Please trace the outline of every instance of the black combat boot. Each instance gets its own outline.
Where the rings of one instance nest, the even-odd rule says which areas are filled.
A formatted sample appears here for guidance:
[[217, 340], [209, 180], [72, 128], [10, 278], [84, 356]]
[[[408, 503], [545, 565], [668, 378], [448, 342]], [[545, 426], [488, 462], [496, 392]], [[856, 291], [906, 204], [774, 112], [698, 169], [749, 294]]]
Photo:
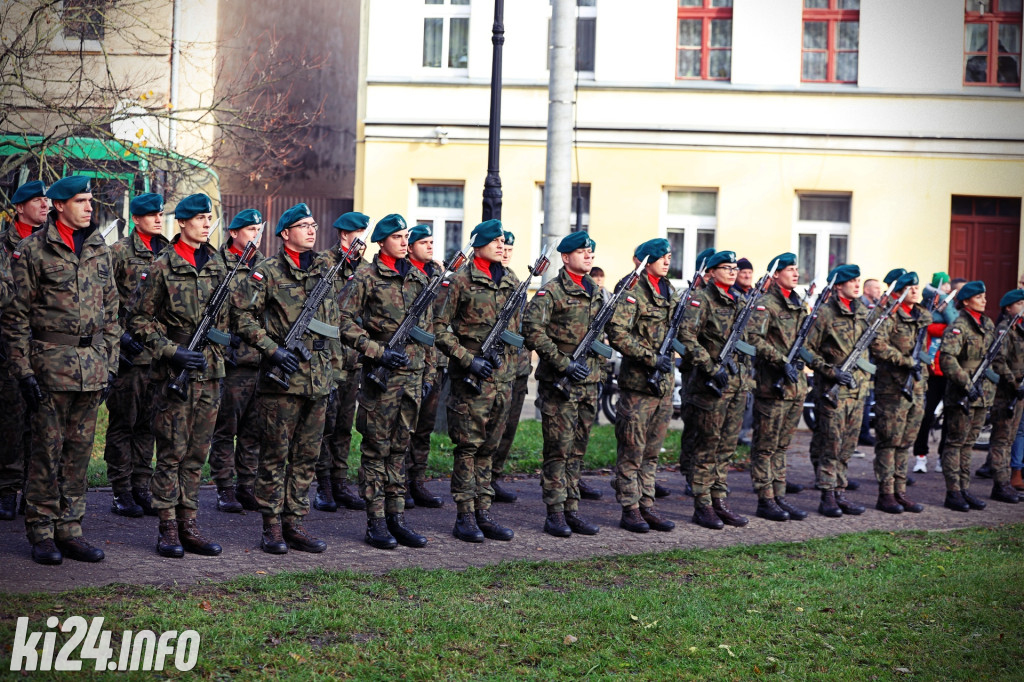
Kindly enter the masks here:
[[146, 516], [157, 516], [157, 510], [152, 507], [152, 496], [148, 488], [142, 488], [132, 487], [132, 496], [136, 504], [140, 506]]
[[724, 523], [715, 512], [715, 510], [709, 505], [695, 504], [694, 513], [692, 518], [693, 522], [705, 528], [719, 530], [724, 528]]
[[1008, 484], [1004, 484], [994, 483], [991, 495], [991, 499], [1007, 503], [1014, 504], [1019, 503], [1019, 496], [1014, 488]]
[[317, 476], [317, 491], [313, 503], [313, 508], [319, 511], [330, 512], [336, 512], [338, 507], [333, 495], [331, 478], [328, 476]]
[[784, 522], [790, 520], [790, 514], [779, 506], [774, 497], [769, 498], [759, 498], [757, 508], [755, 513], [757, 517], [773, 521]]
[[475, 514], [478, 527], [485, 537], [489, 539], [501, 541], [509, 541], [513, 539], [514, 535], [514, 531], [499, 524], [492, 516], [488, 510], [476, 510]]
[[235, 491], [236, 499], [242, 506], [245, 511], [258, 511], [258, 504], [255, 497], [254, 486], [250, 485], [237, 485]]
[[304, 552], [315, 553], [320, 553], [326, 550], [327, 546], [327, 542], [310, 535], [299, 522], [286, 522], [281, 525], [281, 530], [282, 536], [289, 548]]
[[264, 552], [272, 554], [286, 554], [288, 551], [288, 545], [283, 537], [281, 524], [278, 520], [276, 516], [264, 516], [263, 521], [263, 529], [260, 546]]
[[518, 498], [515, 493], [508, 489], [497, 480], [493, 480], [491, 486], [494, 491], [494, 502], [507, 503], [512, 503], [516, 502]]
[[960, 491], [947, 490], [943, 506], [954, 511], [965, 512], [969, 512], [970, 508]]
[[15, 520], [17, 507], [17, 492], [0, 497], [0, 520], [7, 521]]
[[897, 492], [893, 494], [897, 502], [903, 507], [904, 511], [914, 513], [920, 513], [924, 511], [924, 507], [922, 504], [911, 501], [906, 497], [905, 493]]
[[727, 505], [725, 498], [712, 498], [712, 507], [717, 516], [727, 525], [738, 527], [746, 526], [749, 522], [747, 518], [735, 513], [731, 511]]
[[102, 561], [106, 555], [102, 550], [91, 545], [81, 537], [64, 540], [55, 540], [56, 547], [58, 548], [64, 557], [81, 562], [96, 563]]
[[847, 482], [846, 490], [855, 491], [859, 489], [860, 485], [859, 481], [850, 478]]
[[332, 479], [332, 490], [334, 499], [338, 505], [343, 505], [350, 510], [366, 510], [366, 502], [355, 492], [349, 489], [345, 480]]
[[426, 488], [422, 480], [412, 481], [409, 487], [409, 491], [416, 505], [425, 508], [440, 508], [444, 505], [442, 498], [434, 495]]
[[370, 517], [367, 521], [367, 528], [365, 536], [365, 542], [378, 549], [395, 549], [398, 545], [396, 539], [392, 536], [388, 530], [385, 518], [381, 517]]
[[805, 486], [787, 481], [785, 491], [787, 495], [794, 494], [798, 494], [804, 490]]
[[778, 507], [788, 513], [791, 520], [803, 520], [807, 518], [809, 512], [795, 507], [789, 504], [785, 497], [776, 497], [775, 500]]
[[221, 554], [222, 550], [220, 545], [203, 537], [200, 531], [195, 518], [189, 518], [187, 519], [179, 519], [178, 524], [179, 538], [185, 551], [206, 556], [216, 556]]
[[620, 527], [628, 531], [635, 533], [646, 533], [651, 530], [650, 526], [642, 517], [639, 508], [623, 508], [620, 523]]
[[898, 502], [893, 493], [880, 493], [876, 505], [876, 510], [891, 514], [901, 514], [904, 510], [903, 506]]
[[976, 470], [975, 475], [977, 477], [985, 479], [992, 479], [995, 473], [990, 464], [987, 460], [980, 468]]
[[986, 508], [987, 504], [966, 490], [962, 490], [961, 494], [965, 502], [969, 505], [971, 509], [978, 510], [982, 510]]
[[217, 510], [226, 513], [240, 513], [244, 510], [241, 504], [236, 498], [234, 485], [230, 483], [224, 484], [217, 483], [217, 490], [218, 497], [217, 504]]
[[838, 505], [836, 500], [835, 491], [831, 490], [824, 490], [821, 494], [821, 500], [818, 511], [823, 515], [830, 518], [837, 518], [843, 516], [843, 511]]
[[179, 539], [178, 528], [176, 519], [159, 520], [159, 533], [156, 548], [159, 555], [168, 558], [180, 558], [184, 556], [184, 549]]
[[858, 515], [863, 514], [866, 508], [864, 506], [854, 502], [845, 498], [845, 491], [840, 489], [835, 489], [835, 499], [837, 504], [844, 514], [849, 515]]
[[649, 526], [653, 530], [661, 532], [667, 532], [672, 530], [676, 527], [674, 522], [663, 517], [652, 507], [646, 507], [640, 506], [640, 514], [642, 518]]
[[34, 543], [32, 546], [31, 558], [36, 563], [43, 565], [61, 565], [63, 558], [63, 554], [57, 548], [53, 539], [47, 539]]
[[654, 490], [654, 494], [655, 498], [664, 498], [669, 496], [672, 494], [672, 490], [668, 488], [664, 487], [659, 483], [655, 482]]
[[138, 518], [143, 516], [144, 512], [141, 506], [138, 505], [130, 492], [114, 494], [111, 507], [111, 512], [118, 515], [131, 518]]
[[601, 491], [591, 486], [581, 477], [579, 480], [578, 485], [579, 492], [582, 499], [593, 500], [600, 500], [603, 495]]
[[452, 532], [454, 537], [466, 542], [479, 543], [483, 542], [485, 537], [483, 533], [477, 525], [474, 512], [458, 512], [455, 525]]
[[565, 516], [563, 511], [554, 512], [550, 511], [547, 514], [544, 525], [544, 532], [555, 537], [570, 537], [572, 534], [572, 530], [566, 522]]
[[691, 481], [686, 480], [684, 490], [684, 495], [691, 498], [695, 496], [693, 490]]
[[408, 547], [417, 548], [424, 547], [428, 541], [426, 537], [418, 533], [406, 525], [403, 511], [398, 513], [386, 514], [385, 518], [387, 529], [399, 544]]
[[600, 529], [597, 525], [587, 521], [580, 516], [578, 510], [565, 510], [563, 513], [565, 521], [572, 532], [577, 534], [590, 536], [597, 535]]

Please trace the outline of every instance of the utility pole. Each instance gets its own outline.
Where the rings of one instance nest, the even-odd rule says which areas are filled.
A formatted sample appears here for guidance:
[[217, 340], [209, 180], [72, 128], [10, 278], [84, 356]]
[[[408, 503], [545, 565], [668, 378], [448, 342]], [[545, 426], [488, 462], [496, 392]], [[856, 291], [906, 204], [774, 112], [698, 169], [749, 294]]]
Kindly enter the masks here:
[[[559, 240], [570, 232], [571, 196], [571, 153], [573, 118], [573, 92], [576, 48], [575, 43], [576, 27], [575, 0], [553, 0], [550, 41], [550, 70], [545, 183], [544, 192], [544, 227], [540, 249]], [[550, 268], [544, 275], [545, 283], [557, 275], [558, 268]]]
[[504, 40], [503, 13], [504, 0], [494, 0], [494, 21], [492, 29], [492, 65], [490, 89], [490, 106], [488, 140], [488, 168], [483, 191], [483, 199], [482, 220], [501, 219], [502, 209], [502, 191], [499, 170], [500, 137], [501, 127], [502, 55]]

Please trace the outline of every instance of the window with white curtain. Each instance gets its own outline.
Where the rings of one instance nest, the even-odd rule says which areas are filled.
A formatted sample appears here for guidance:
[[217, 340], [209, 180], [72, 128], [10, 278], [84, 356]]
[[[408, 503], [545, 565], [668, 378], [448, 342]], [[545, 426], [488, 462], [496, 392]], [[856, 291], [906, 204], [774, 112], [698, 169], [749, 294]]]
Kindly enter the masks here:
[[793, 247], [798, 257], [798, 265], [801, 275], [801, 281], [809, 284], [815, 280], [824, 279], [831, 269], [847, 261], [851, 218], [851, 194], [827, 194], [799, 193], [797, 197], [797, 215], [793, 239]]
[[661, 220], [663, 232], [669, 241], [672, 258], [669, 274], [670, 279], [678, 281], [691, 279], [695, 270], [696, 255], [703, 250], [715, 247], [715, 235], [717, 227], [717, 190], [679, 190], [666, 190], [662, 196]]
[[464, 185], [447, 183], [417, 182], [414, 187], [414, 209], [411, 214], [415, 216], [416, 224], [427, 224], [432, 226], [433, 231], [435, 260], [448, 260], [462, 248], [464, 211], [463, 205], [464, 197]]
[[451, 75], [468, 75], [468, 54], [470, 7], [470, 0], [425, 0], [423, 26], [423, 47], [422, 66], [426, 69], [438, 69]]

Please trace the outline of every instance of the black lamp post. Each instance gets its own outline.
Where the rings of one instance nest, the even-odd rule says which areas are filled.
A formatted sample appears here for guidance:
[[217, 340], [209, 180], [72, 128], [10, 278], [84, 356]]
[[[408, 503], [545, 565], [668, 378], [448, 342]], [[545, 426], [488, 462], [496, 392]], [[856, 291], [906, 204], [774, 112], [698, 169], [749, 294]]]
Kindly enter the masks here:
[[503, 0], [495, 0], [494, 23], [492, 29], [492, 38], [493, 52], [492, 57], [491, 92], [488, 138], [488, 168], [484, 186], [482, 220], [501, 219], [502, 201], [502, 192], [499, 171], [501, 89], [502, 85], [502, 51], [504, 40], [503, 13]]

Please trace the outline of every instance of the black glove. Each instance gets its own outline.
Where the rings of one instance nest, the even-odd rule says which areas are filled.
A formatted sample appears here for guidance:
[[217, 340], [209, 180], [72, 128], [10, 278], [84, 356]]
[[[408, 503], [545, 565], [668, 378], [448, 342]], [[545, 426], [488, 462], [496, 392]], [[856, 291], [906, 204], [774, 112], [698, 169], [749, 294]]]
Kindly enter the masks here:
[[170, 360], [171, 364], [179, 370], [206, 370], [206, 361], [203, 353], [196, 351], [189, 350], [183, 347], [179, 347]]
[[983, 392], [980, 385], [973, 384], [970, 388], [968, 392], [968, 402], [974, 402], [981, 398], [983, 394]]
[[913, 375], [915, 382], [919, 382], [922, 380], [923, 372], [922, 365], [916, 362], [911, 369], [911, 374]]
[[133, 337], [128, 332], [124, 332], [120, 338], [121, 352], [130, 357], [136, 356], [143, 352], [144, 348], [144, 345]]
[[19, 380], [19, 387], [29, 412], [33, 413], [37, 412], [40, 406], [45, 399], [45, 395], [38, 383], [35, 375], [29, 375]]
[[279, 367], [287, 373], [292, 373], [298, 370], [299, 366], [299, 360], [292, 352], [282, 347], [278, 347], [271, 356], [270, 361], [273, 365]]
[[1015, 390], [1015, 394], [1018, 401], [1024, 400], [1024, 388], [1018, 384]]
[[409, 359], [406, 353], [389, 349], [385, 349], [378, 363], [389, 369], [394, 370], [405, 366], [409, 364]]
[[490, 361], [482, 357], [474, 357], [469, 368], [470, 373], [482, 379], [486, 379], [491, 377], [493, 372], [494, 367]]
[[566, 374], [572, 382], [579, 383], [585, 380], [590, 375], [590, 369], [585, 361], [571, 360], [566, 371]]
[[229, 344], [231, 348], [235, 349], [239, 349], [242, 342], [241, 337], [236, 334], [232, 334], [230, 340]]
[[783, 368], [783, 369], [787, 383], [796, 384], [799, 378], [799, 370], [795, 367], [793, 363], [786, 363]]
[[431, 394], [433, 390], [433, 384], [424, 380], [422, 387], [422, 400], [426, 400]]
[[713, 368], [709, 375], [714, 386], [719, 389], [723, 389], [729, 384], [729, 373], [725, 366], [719, 366], [716, 371]]
[[338, 396], [339, 391], [337, 385], [334, 385], [329, 392], [327, 405], [330, 407], [335, 404]]
[[671, 353], [658, 357], [656, 368], [661, 374], [670, 374], [672, 371], [673, 365]]
[[853, 388], [856, 382], [852, 373], [836, 368], [834, 372], [835, 379], [838, 384], [848, 387]]
[[792, 363], [794, 367], [798, 372], [802, 372], [805, 367], [804, 359], [798, 358]]
[[108, 381], [104, 387], [101, 391], [101, 404], [106, 401], [108, 397], [113, 385], [116, 380], [116, 374], [112, 373], [108, 373]]

